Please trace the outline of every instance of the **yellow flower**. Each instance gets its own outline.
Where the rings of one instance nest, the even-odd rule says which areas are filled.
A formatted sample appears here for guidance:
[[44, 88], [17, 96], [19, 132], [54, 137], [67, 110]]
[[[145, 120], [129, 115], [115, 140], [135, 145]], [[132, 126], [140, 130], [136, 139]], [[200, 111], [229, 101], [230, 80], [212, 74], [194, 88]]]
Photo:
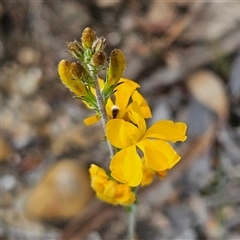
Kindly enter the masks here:
[[173, 148], [168, 142], [185, 141], [187, 137], [186, 136], [187, 124], [180, 122], [173, 123], [175, 122], [168, 120], [163, 120], [156, 122], [153, 126], [148, 129], [146, 127], [146, 123], [139, 110], [134, 106], [134, 111], [130, 111], [130, 116], [131, 120], [134, 124], [125, 121], [121, 119], [113, 119], [108, 121], [106, 125], [106, 132], [107, 138], [112, 145], [122, 150], [116, 153], [112, 159], [110, 165], [111, 175], [120, 182], [128, 184], [130, 186], [138, 186], [142, 180], [142, 162], [140, 157], [137, 152], [137, 147], [141, 150], [148, 165], [155, 171], [163, 171], [171, 168], [182, 158], [177, 154]]
[[[149, 107], [147, 102], [140, 93], [135, 89], [139, 87], [139, 85], [133, 81], [129, 79], [124, 79], [122, 78], [123, 83], [116, 87], [116, 91], [114, 95], [115, 101], [112, 101], [110, 98], [108, 101], [106, 107], [107, 112], [110, 119], [124, 119], [125, 121], [129, 121], [129, 113], [132, 108], [132, 102], [136, 102], [144, 118], [150, 118], [152, 117], [150, 108]], [[113, 116], [113, 107], [117, 107], [118, 108], [118, 112], [116, 116]]]
[[[149, 107], [147, 102], [143, 97], [136, 89], [140, 87], [137, 83], [129, 79], [123, 78], [121, 78], [119, 82], [121, 83], [114, 89], [116, 90], [114, 94], [113, 95], [114, 101], [109, 98], [106, 105], [106, 109], [109, 119], [123, 119], [127, 121], [129, 121], [129, 112], [132, 108], [132, 102], [136, 102], [137, 102], [138, 105], [142, 113], [144, 118], [150, 118], [152, 117], [150, 108]], [[88, 126], [93, 124], [100, 120], [100, 116], [96, 114], [96, 115], [89, 117], [84, 120], [84, 123]], [[103, 85], [103, 80], [100, 79], [99, 81], [101, 88]], [[133, 101], [131, 102], [130, 103], [130, 99]]]
[[149, 166], [144, 159], [143, 157], [142, 162], [142, 167], [143, 175], [141, 183], [141, 186], [146, 186], [152, 183], [154, 178], [156, 175], [161, 179], [165, 177], [167, 173], [166, 169], [165, 171], [156, 171], [154, 170], [150, 167]]
[[136, 199], [136, 198], [130, 187], [128, 185], [120, 183], [113, 179], [109, 179], [109, 177], [106, 173], [105, 170], [99, 167], [94, 164], [91, 164], [91, 166], [89, 170], [91, 179], [91, 184], [92, 188], [96, 191], [96, 194], [99, 199], [108, 203], [110, 203], [116, 205], [118, 204], [127, 206], [132, 204]]

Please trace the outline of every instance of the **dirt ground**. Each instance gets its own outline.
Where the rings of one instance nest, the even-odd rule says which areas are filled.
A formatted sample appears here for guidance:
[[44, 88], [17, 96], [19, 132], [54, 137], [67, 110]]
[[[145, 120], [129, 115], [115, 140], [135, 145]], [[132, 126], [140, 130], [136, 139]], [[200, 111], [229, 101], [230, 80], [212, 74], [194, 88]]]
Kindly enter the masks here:
[[0, 137], [1, 149], [0, 159], [1, 169], [0, 177], [1, 193], [1, 223], [0, 240], [35, 240], [50, 239], [75, 240], [79, 239], [96, 240], [126, 239], [127, 223], [127, 215], [123, 208], [105, 204], [96, 199], [89, 185], [88, 168], [91, 163], [107, 166], [108, 151], [100, 123], [90, 127], [84, 126], [83, 119], [93, 114], [62, 85], [57, 74], [58, 61], [72, 58], [67, 52], [67, 42], [80, 38], [82, 30], [88, 26], [93, 28], [99, 36], [104, 36], [107, 40], [106, 52], [110, 53], [114, 48], [120, 48], [127, 58], [127, 68], [123, 76], [134, 80], [141, 85], [140, 91], [148, 101], [154, 117], [148, 121], [149, 126], [159, 119], [169, 119], [186, 122], [188, 126], [188, 140], [176, 147], [182, 158], [163, 180], [157, 180], [148, 187], [140, 189], [136, 231], [137, 240], [189, 240], [222, 239], [235, 240], [240, 239], [240, 13], [240, 1], [179, 1], [135, 0], [43, 1], [9, 1], [3, 0], [0, 4], [1, 30], [0, 46], [1, 100], [1, 133]]

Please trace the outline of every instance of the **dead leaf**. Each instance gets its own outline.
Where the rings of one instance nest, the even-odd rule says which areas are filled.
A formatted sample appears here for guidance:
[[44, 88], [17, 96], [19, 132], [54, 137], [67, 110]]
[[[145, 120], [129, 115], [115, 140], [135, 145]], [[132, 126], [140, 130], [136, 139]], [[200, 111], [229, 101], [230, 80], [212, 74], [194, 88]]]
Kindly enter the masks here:
[[225, 87], [221, 78], [215, 74], [215, 73], [208, 70], [201, 70], [192, 75], [187, 81], [187, 85], [191, 94], [202, 104], [213, 111], [213, 112], [217, 113], [220, 118], [222, 119], [226, 119], [227, 115], [228, 115], [229, 109], [228, 99]]

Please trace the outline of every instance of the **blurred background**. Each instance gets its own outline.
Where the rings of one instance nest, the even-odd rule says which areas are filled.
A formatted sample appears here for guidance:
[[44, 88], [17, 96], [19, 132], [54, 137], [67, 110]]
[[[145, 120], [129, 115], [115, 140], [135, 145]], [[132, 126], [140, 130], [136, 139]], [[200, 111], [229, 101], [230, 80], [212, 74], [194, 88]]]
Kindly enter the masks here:
[[188, 126], [188, 140], [177, 147], [182, 159], [164, 180], [157, 180], [150, 186], [139, 191], [139, 205], [137, 215], [137, 235], [139, 240], [208, 239], [240, 239], [240, 13], [240, 2], [190, 1], [114, 0], [64, 1], [4, 1], [0, 2], [1, 34], [0, 44], [1, 72], [1, 114], [0, 157], [1, 171], [0, 175], [1, 187], [1, 239], [7, 240], [22, 239], [32, 240], [45, 239], [86, 239], [90, 240], [113, 239], [126, 239], [127, 224], [125, 211], [120, 207], [113, 207], [96, 200], [89, 185], [88, 166], [92, 163], [108, 166], [108, 151], [100, 123], [90, 127], [84, 126], [83, 119], [93, 114], [62, 85], [57, 74], [57, 64], [62, 59], [72, 59], [67, 52], [67, 43], [75, 39], [79, 40], [83, 29], [88, 26], [93, 28], [99, 36], [104, 36], [107, 40], [106, 52], [110, 53], [115, 48], [120, 48], [126, 56], [127, 66], [124, 76], [134, 80], [141, 85], [140, 91], [148, 101], [154, 117], [148, 121], [149, 125], [160, 119], [169, 119], [186, 122]]

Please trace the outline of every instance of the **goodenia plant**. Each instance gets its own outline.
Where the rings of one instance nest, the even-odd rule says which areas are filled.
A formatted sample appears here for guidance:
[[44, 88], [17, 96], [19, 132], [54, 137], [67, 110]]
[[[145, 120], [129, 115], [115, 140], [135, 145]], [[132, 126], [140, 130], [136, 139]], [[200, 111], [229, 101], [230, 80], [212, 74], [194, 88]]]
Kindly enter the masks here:
[[[92, 163], [89, 170], [91, 179], [91, 185], [99, 199], [105, 202], [116, 205], [123, 205], [128, 211], [130, 216], [129, 229], [129, 238], [134, 240], [134, 227], [135, 223], [134, 210], [137, 204], [137, 188], [151, 184], [155, 177], [163, 178], [166, 174], [167, 170], [172, 168], [181, 158], [170, 143], [174, 143], [178, 141], [182, 142], [186, 140], [186, 135], [187, 125], [182, 122], [174, 122], [170, 120], [159, 120], [148, 129], [145, 120], [152, 117], [150, 108], [145, 98], [138, 92], [139, 84], [129, 79], [122, 77], [126, 66], [126, 62], [124, 54], [118, 49], [114, 49], [108, 58], [104, 50], [106, 43], [106, 39], [102, 37], [98, 37], [92, 28], [86, 27], [82, 33], [81, 41], [74, 40], [73, 42], [68, 43], [68, 52], [77, 60], [73, 62], [66, 60], [61, 60], [58, 66], [58, 73], [63, 84], [79, 99], [86, 105], [86, 107], [93, 110], [94, 114], [84, 120], [85, 125], [89, 126], [99, 121], [101, 121], [108, 145], [110, 153], [109, 164], [109, 169], [105, 169]], [[103, 69], [106, 73], [105, 79], [100, 79], [98, 76]]]

